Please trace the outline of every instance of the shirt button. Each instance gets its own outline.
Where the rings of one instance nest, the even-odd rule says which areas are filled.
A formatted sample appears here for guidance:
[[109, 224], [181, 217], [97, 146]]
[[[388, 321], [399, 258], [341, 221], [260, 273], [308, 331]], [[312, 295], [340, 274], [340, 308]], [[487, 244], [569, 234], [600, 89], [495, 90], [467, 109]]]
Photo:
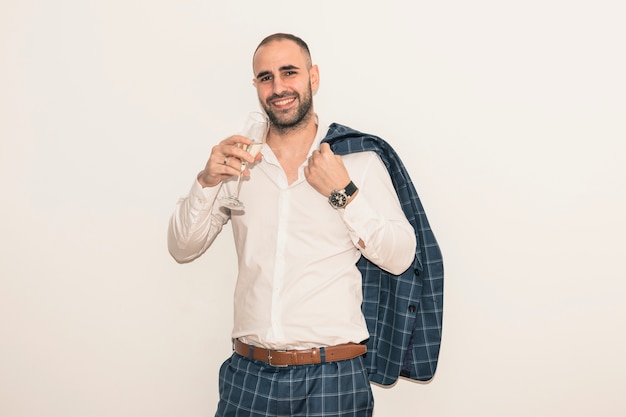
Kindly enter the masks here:
[[416, 306], [412, 305], [411, 304], [408, 308], [408, 311], [411, 313], [415, 313], [417, 309]]

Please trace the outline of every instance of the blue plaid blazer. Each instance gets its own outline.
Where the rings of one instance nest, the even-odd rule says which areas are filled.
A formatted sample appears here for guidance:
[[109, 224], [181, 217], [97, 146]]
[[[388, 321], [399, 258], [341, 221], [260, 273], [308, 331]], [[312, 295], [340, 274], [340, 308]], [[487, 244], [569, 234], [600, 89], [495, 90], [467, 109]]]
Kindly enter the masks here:
[[398, 155], [383, 139], [356, 131], [348, 127], [333, 123], [323, 141], [329, 143], [334, 153], [340, 155], [364, 151], [374, 151], [379, 155], [387, 168], [405, 214], [415, 231], [417, 239], [417, 247], [413, 265], [401, 275], [391, 275], [363, 257], [356, 263], [363, 276], [363, 301], [362, 308], [370, 334], [367, 344], [368, 352], [365, 359], [370, 381], [384, 385], [391, 385], [401, 376], [416, 380], [425, 381], [432, 379], [437, 366], [442, 332], [443, 298], [443, 262], [440, 250], [412, 181]]

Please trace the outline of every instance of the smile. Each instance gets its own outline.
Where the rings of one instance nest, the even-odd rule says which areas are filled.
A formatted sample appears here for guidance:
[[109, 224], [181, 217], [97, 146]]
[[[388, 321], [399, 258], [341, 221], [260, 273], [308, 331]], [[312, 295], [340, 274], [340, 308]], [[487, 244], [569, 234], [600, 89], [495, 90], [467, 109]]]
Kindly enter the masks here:
[[289, 97], [291, 98], [287, 98], [279, 100], [273, 101], [273, 105], [277, 106], [278, 107], [285, 106], [293, 102], [297, 98], [293, 97]]

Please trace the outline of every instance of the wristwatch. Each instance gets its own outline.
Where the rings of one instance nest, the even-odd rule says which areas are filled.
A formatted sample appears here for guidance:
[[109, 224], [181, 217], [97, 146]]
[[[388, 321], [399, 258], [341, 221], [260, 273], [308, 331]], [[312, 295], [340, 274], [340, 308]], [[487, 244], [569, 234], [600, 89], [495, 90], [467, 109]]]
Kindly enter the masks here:
[[336, 209], [343, 208], [345, 207], [349, 199], [358, 189], [354, 183], [351, 181], [344, 189], [340, 190], [332, 190], [328, 201], [331, 206]]

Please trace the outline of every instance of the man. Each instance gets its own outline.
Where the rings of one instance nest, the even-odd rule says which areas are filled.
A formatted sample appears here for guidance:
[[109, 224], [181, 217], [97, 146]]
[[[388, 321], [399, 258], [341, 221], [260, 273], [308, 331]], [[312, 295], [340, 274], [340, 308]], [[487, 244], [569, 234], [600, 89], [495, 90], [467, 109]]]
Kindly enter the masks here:
[[[260, 157], [254, 158], [242, 148], [251, 141], [241, 136], [230, 136], [213, 147], [205, 167], [198, 175], [187, 197], [180, 200], [170, 221], [168, 240], [170, 253], [178, 262], [190, 262], [205, 252], [228, 221], [232, 224], [238, 259], [238, 274], [235, 294], [233, 340], [235, 353], [220, 368], [220, 399], [216, 416], [372, 416], [373, 398], [364, 361], [365, 343], [371, 337], [361, 308], [363, 301], [362, 275], [356, 264], [362, 257], [391, 274], [400, 275], [413, 265], [416, 255], [416, 232], [404, 213], [386, 167], [375, 152], [359, 152], [340, 156], [333, 153], [328, 143], [321, 143], [330, 129], [316, 115], [312, 101], [320, 81], [319, 68], [312, 63], [308, 47], [300, 38], [287, 34], [274, 34], [261, 41], [253, 57], [254, 84], [260, 104], [270, 120], [269, 132]], [[218, 197], [230, 194], [234, 180], [242, 171], [246, 177], [239, 196], [245, 203], [245, 211], [231, 211], [220, 206]]]

